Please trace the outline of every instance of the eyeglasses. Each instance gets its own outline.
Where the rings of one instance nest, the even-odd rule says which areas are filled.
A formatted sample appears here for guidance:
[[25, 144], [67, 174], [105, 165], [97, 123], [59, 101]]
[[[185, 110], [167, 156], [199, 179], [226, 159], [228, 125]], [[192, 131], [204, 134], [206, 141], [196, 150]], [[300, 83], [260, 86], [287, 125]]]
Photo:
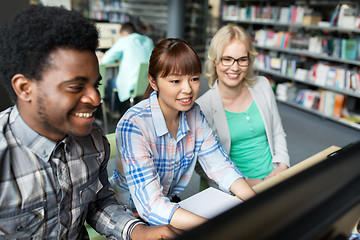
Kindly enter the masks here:
[[242, 67], [247, 67], [249, 64], [249, 58], [247, 57], [241, 57], [237, 59], [235, 59], [231, 57], [221, 57], [220, 62], [221, 60], [222, 65], [228, 67], [232, 66], [235, 63], [233, 62], [237, 62], [238, 65]]

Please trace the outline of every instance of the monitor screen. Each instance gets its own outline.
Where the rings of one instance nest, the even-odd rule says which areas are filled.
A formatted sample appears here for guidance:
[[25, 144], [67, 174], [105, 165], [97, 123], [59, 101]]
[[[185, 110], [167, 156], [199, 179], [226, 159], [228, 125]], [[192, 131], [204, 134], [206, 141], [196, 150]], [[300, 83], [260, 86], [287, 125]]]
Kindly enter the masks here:
[[359, 221], [360, 215], [360, 142], [357, 142], [330, 155], [323, 161], [260, 193], [251, 199], [242, 203], [219, 215], [205, 223], [181, 235], [177, 239], [195, 240], [204, 239], [208, 240], [217, 239], [225, 240], [238, 239], [252, 240], [261, 239], [323, 239], [329, 240], [348, 239], [355, 226]]

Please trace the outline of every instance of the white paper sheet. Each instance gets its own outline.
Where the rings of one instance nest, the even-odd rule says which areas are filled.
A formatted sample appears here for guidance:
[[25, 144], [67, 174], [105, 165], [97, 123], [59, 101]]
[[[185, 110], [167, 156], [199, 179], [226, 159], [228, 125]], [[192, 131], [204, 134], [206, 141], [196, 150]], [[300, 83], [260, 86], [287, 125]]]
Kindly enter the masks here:
[[181, 207], [200, 216], [207, 218], [212, 218], [222, 213], [238, 204], [242, 203], [243, 201], [233, 196], [214, 188], [210, 187], [184, 200], [179, 203]]

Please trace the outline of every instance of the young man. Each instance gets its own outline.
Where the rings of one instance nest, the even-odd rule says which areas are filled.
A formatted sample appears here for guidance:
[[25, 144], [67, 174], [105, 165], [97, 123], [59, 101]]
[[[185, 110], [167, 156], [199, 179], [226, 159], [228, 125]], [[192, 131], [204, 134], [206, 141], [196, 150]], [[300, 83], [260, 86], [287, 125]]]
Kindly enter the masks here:
[[[134, 90], [139, 74], [141, 63], [148, 62], [152, 51], [154, 47], [153, 40], [144, 35], [137, 33], [134, 25], [129, 22], [121, 24], [120, 33], [120, 37], [112, 47], [107, 51], [101, 59], [101, 64], [106, 64], [113, 63], [118, 60], [119, 62], [119, 69], [117, 77], [107, 82], [108, 84], [108, 94], [112, 94], [113, 88], [117, 88], [118, 99], [121, 103], [127, 101], [130, 97], [130, 93]], [[115, 101], [113, 109], [117, 111], [119, 107], [119, 103]], [[125, 112], [126, 109], [121, 109], [120, 113]], [[125, 104], [120, 104], [120, 107], [126, 106]]]
[[149, 227], [126, 211], [125, 207], [117, 203], [109, 186], [106, 168], [109, 154], [109, 145], [102, 131], [94, 122], [94, 113], [100, 103], [100, 95], [97, 89], [101, 78], [95, 52], [98, 42], [98, 32], [93, 23], [74, 12], [54, 7], [31, 6], [21, 12], [8, 24], [0, 29], [0, 77], [16, 104], [0, 113], [0, 235], [4, 235], [8, 239], [53, 239], [87, 239], [88, 235], [84, 225], [85, 220], [97, 231], [108, 238], [115, 239], [167, 239], [175, 236], [175, 230], [169, 226]]

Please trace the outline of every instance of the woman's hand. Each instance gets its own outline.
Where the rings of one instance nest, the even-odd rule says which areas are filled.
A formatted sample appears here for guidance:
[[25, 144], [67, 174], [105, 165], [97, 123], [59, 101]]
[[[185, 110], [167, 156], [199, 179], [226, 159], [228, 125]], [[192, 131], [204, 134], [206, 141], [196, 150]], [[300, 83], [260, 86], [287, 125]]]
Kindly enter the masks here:
[[277, 167], [265, 178], [263, 179], [266, 180], [282, 172], [288, 168], [288, 166], [284, 163], [280, 163], [278, 167]]
[[264, 180], [262, 179], [256, 179], [248, 178], [247, 180], [248, 184], [252, 187], [262, 182]]

